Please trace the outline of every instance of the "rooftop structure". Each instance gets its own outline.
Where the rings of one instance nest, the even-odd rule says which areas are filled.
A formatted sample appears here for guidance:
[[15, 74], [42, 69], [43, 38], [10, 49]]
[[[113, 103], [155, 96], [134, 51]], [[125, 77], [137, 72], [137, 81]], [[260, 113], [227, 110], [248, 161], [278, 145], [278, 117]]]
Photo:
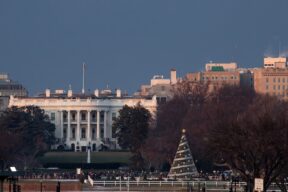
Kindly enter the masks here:
[[285, 57], [275, 57], [277, 58], [271, 57], [265, 57], [264, 60], [264, 68], [286, 68], [287, 66], [287, 58]]
[[237, 69], [237, 63], [233, 62], [229, 63], [214, 63], [210, 62], [212, 63], [207, 63], [205, 66], [205, 70], [208, 71], [232, 71]]
[[141, 96], [147, 96], [149, 97], [156, 96], [156, 97], [158, 104], [162, 103], [166, 103], [165, 102], [173, 97], [173, 86], [177, 84], [178, 81], [180, 81], [180, 79], [177, 79], [176, 69], [171, 69], [170, 74], [170, 79], [165, 79], [163, 75], [155, 75], [150, 81], [150, 85], [141, 85], [140, 89], [141, 90], [133, 94], [136, 96], [136, 95]]

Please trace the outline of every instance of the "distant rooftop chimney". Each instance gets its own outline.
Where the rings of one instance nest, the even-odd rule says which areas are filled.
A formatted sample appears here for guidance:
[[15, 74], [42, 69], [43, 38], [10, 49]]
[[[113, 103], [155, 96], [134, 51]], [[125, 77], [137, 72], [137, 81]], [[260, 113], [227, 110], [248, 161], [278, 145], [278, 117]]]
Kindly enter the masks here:
[[119, 98], [121, 97], [121, 90], [120, 89], [116, 89], [116, 97]]
[[174, 69], [171, 69], [170, 74], [170, 78], [171, 84], [176, 84], [177, 82], [177, 78], [176, 69], [172, 68]]
[[94, 91], [94, 95], [97, 97], [99, 97], [99, 90], [97, 89]]
[[68, 97], [72, 97], [73, 96], [73, 92], [72, 89], [69, 89], [67, 95]]
[[50, 89], [46, 89], [45, 91], [45, 95], [46, 97], [50, 97], [51, 96], [50, 93]]

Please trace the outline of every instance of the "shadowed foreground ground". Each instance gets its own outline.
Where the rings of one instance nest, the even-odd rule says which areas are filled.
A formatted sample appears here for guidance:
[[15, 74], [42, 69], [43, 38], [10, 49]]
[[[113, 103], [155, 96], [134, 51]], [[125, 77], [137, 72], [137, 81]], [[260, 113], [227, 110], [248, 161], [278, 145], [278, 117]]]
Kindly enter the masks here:
[[[29, 192], [32, 191], [41, 191], [41, 181], [42, 183], [42, 190], [43, 192], [52, 191], [56, 191], [58, 180], [51, 180], [47, 181], [43, 180], [44, 181], [38, 180], [19, 180], [19, 181], [17, 184], [21, 186], [21, 191]], [[63, 181], [63, 179], [60, 183], [61, 189], [61, 191], [82, 191], [83, 185], [77, 180], [69, 180]], [[9, 191], [9, 183], [7, 182], [5, 182], [4, 187], [4, 191]], [[11, 188], [12, 190], [12, 186], [11, 184]]]

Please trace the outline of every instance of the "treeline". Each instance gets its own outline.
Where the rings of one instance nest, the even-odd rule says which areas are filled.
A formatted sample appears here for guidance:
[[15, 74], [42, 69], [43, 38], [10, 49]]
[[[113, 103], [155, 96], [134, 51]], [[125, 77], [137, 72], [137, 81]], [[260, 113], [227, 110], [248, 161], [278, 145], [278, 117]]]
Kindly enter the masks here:
[[181, 129], [185, 128], [186, 132], [196, 165], [198, 170], [209, 171], [221, 167], [227, 169], [231, 169], [243, 179], [248, 182], [250, 192], [253, 188], [254, 178], [260, 177], [264, 179], [264, 189], [266, 190], [272, 182], [277, 182], [282, 189], [285, 190], [284, 180], [288, 175], [288, 150], [288, 103], [275, 97], [256, 94], [253, 90], [235, 86], [224, 86], [211, 92], [208, 85], [188, 82], [184, 81], [175, 88], [175, 97], [170, 101], [160, 106], [158, 110], [156, 122], [152, 123], [144, 143], [138, 149], [146, 164], [146, 168], [153, 166], [156, 168], [162, 168], [172, 163], [181, 135]]
[[32, 106], [25, 107], [13, 107], [9, 108], [0, 115], [0, 161], [1, 169], [11, 166], [16, 166], [17, 169], [30, 168], [41, 166], [36, 158], [42, 155], [46, 151], [50, 149], [50, 147], [55, 141], [54, 133], [55, 129], [55, 125], [49, 122], [49, 117], [43, 112], [45, 111], [38, 107]]

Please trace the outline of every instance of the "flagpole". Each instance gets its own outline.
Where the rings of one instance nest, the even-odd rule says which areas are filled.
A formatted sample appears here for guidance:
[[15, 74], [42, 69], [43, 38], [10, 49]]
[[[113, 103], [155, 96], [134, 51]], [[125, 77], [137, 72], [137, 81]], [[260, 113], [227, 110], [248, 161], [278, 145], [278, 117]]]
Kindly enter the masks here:
[[82, 74], [83, 72], [82, 76], [83, 80], [82, 78], [82, 94], [85, 94], [85, 63], [83, 63], [82, 68]]

